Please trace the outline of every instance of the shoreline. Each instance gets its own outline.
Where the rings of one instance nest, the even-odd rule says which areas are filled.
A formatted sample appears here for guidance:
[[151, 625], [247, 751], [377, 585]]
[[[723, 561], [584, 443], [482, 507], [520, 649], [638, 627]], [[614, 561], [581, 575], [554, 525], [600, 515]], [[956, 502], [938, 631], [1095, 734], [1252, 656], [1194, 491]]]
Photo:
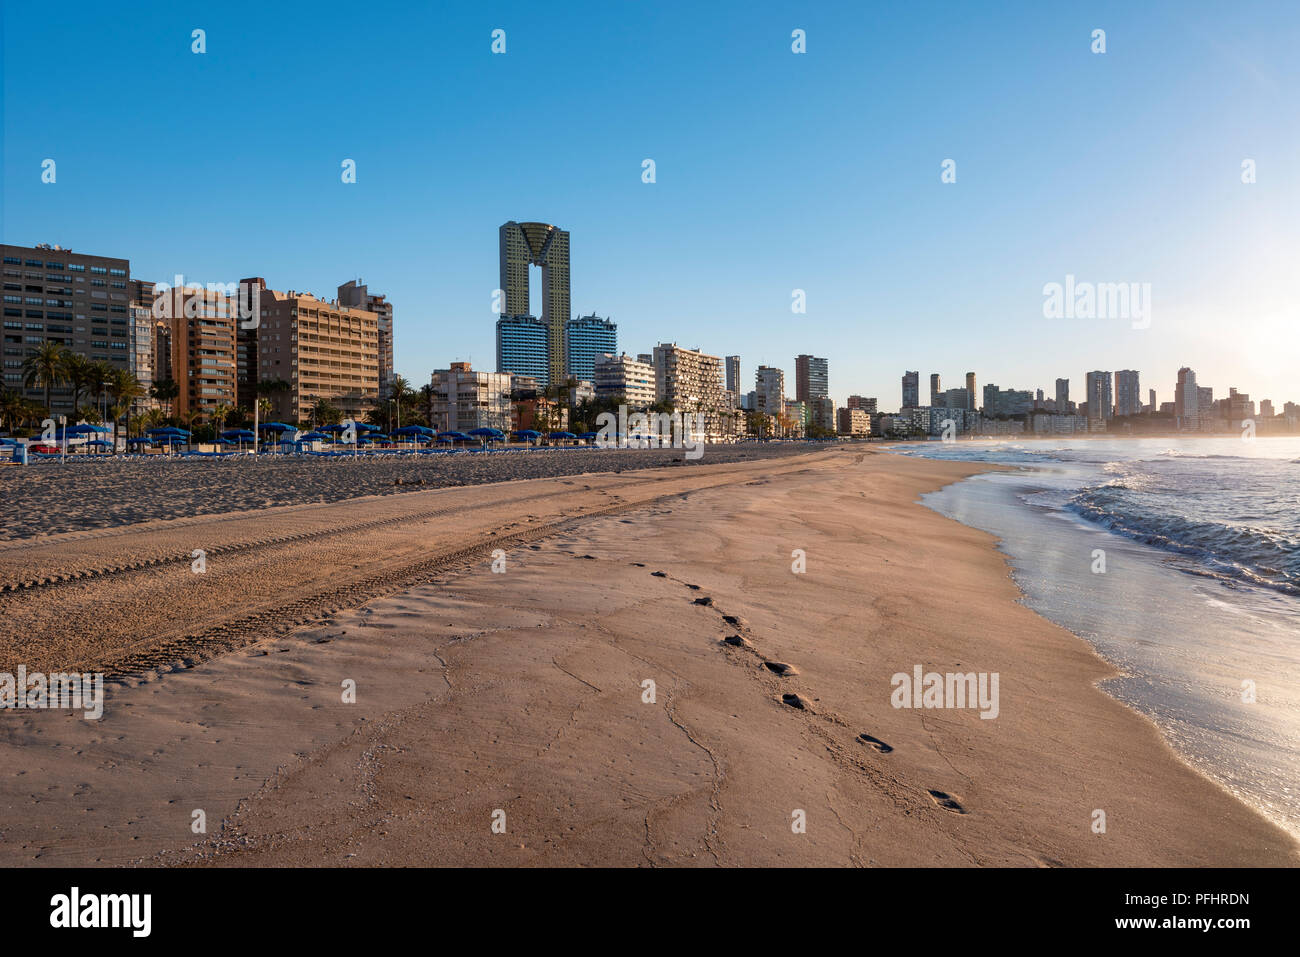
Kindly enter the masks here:
[[[236, 652], [114, 689], [99, 726], [52, 713], [7, 717], [0, 755], [25, 772], [0, 786], [5, 863], [290, 865], [455, 864], [1012, 865], [1295, 865], [1300, 849], [1287, 834], [1184, 762], [1149, 721], [1096, 686], [1115, 671], [1086, 642], [1028, 608], [994, 536], [944, 517], [916, 499], [990, 467], [875, 454], [875, 448], [850, 447], [819, 456], [743, 466], [732, 483], [691, 490], [507, 549], [504, 575], [479, 562]], [[890, 676], [913, 668], [1001, 673], [1001, 714], [993, 721], [970, 709], [897, 709], [890, 705]], [[209, 818], [207, 839], [189, 833], [189, 814], [203, 806]], [[338, 702], [344, 676], [357, 681], [357, 705]], [[489, 828], [495, 809], [509, 817], [504, 835]], [[1107, 810], [1107, 833], [1090, 830], [1097, 809]], [[643, 702], [645, 679], [656, 681], [656, 702]], [[795, 549], [806, 552], [806, 571], [790, 568]], [[791, 831], [796, 810], [806, 813], [806, 833]], [[106, 756], [91, 740], [117, 740]], [[614, 477], [585, 475], [593, 487]]]

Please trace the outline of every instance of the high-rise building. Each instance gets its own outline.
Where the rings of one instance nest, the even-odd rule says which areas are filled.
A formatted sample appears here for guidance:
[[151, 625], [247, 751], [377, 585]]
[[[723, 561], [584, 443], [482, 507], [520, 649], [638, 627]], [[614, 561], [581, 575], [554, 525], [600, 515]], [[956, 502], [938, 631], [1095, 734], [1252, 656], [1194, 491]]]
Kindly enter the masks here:
[[919, 371], [906, 371], [902, 378], [902, 408], [913, 408], [919, 406]]
[[1261, 419], [1271, 419], [1275, 414], [1274, 403], [1269, 399], [1261, 399], [1259, 407], [1259, 415]]
[[960, 410], [968, 410], [972, 408], [969, 403], [969, 392], [965, 387], [946, 390], [932, 397], [932, 407]]
[[271, 391], [272, 417], [293, 424], [313, 420], [313, 408], [322, 400], [339, 409], [344, 418], [358, 419], [379, 403], [379, 361], [378, 316], [374, 312], [342, 305], [336, 300], [321, 300], [308, 293], [265, 289], [260, 292], [260, 317], [256, 330], [257, 381], [285, 382], [288, 387]]
[[785, 410], [785, 396], [784, 373], [778, 368], [761, 365], [756, 371], [755, 383], [756, 411], [769, 415], [781, 415]]
[[877, 398], [873, 397], [866, 397], [858, 395], [850, 395], [846, 401], [846, 408], [857, 410], [861, 410], [873, 415], [877, 413]]
[[811, 404], [815, 399], [829, 395], [828, 380], [828, 365], [826, 359], [804, 354], [796, 356], [796, 399]]
[[617, 325], [610, 320], [600, 318], [593, 314], [570, 319], [565, 325], [566, 376], [581, 381], [593, 381], [596, 357], [607, 354], [617, 354]]
[[706, 441], [715, 441], [724, 436], [723, 412], [728, 409], [724, 395], [722, 365], [719, 357], [680, 347], [675, 344], [657, 344], [653, 353], [655, 374], [656, 400], [670, 402], [675, 411], [683, 415], [703, 412]]
[[1122, 370], [1114, 372], [1114, 383], [1115, 415], [1120, 416], [1139, 415], [1143, 408], [1140, 397], [1139, 372], [1131, 370]]
[[929, 404], [933, 407], [937, 407], [941, 406], [943, 401], [942, 396], [941, 381], [939, 373], [933, 373], [930, 377], [930, 395]]
[[[132, 319], [130, 311], [130, 267], [128, 259], [82, 254], [47, 244], [27, 247], [3, 244], [3, 255], [4, 386], [22, 392], [28, 400], [45, 403], [45, 387], [38, 385], [26, 388], [21, 364], [45, 342], [55, 342], [93, 361], [102, 361], [117, 369], [132, 369]], [[72, 390], [64, 383], [50, 390], [51, 413], [74, 415]]]
[[1066, 412], [1069, 404], [1069, 378], [1057, 378], [1055, 381], [1055, 396], [1056, 408], [1058, 412], [1062, 413]]
[[1198, 402], [1199, 396], [1195, 373], [1188, 367], [1181, 367], [1178, 373], [1175, 395], [1175, 411], [1177, 428], [1196, 431], [1199, 427], [1199, 417]]
[[497, 371], [501, 372], [534, 377], [544, 387], [549, 381], [550, 367], [548, 357], [548, 325], [543, 321], [533, 316], [520, 315], [499, 318], [496, 325]]
[[570, 304], [570, 241], [568, 232], [544, 223], [510, 221], [501, 226], [499, 232], [500, 264], [500, 288], [504, 293], [503, 317], [530, 315], [529, 272], [531, 265], [542, 269], [542, 319], [547, 328], [548, 385], [560, 384], [565, 379], [565, 325], [571, 317]]
[[1003, 390], [991, 382], [983, 386], [983, 414], [987, 417], [1024, 415], [1033, 410], [1033, 394], [1026, 390]]
[[[261, 277], [252, 277], [239, 280], [238, 300], [241, 316], [236, 332], [236, 406], [251, 411], [259, 394], [258, 386], [262, 379], [258, 376], [259, 365], [257, 359], [257, 329], [262, 317], [261, 296], [266, 287], [265, 279]], [[256, 316], [257, 322], [245, 321], [244, 317]]]
[[338, 300], [341, 305], [375, 313], [378, 319], [379, 377], [379, 396], [381, 400], [389, 397], [391, 380], [395, 374], [394, 367], [394, 344], [393, 305], [382, 295], [369, 293], [367, 286], [357, 280], [348, 282], [338, 287]]
[[735, 393], [739, 393], [741, 378], [741, 357], [737, 355], [725, 357], [726, 379], [726, 390]]
[[1154, 414], [1157, 410], [1157, 404], [1156, 389], [1149, 389], [1149, 400], [1148, 411]]
[[128, 282], [129, 296], [131, 370], [146, 394], [133, 403], [133, 410], [138, 412], [153, 406], [155, 402], [147, 395], [155, 381], [155, 333], [157, 322], [153, 314], [153, 305], [156, 298], [155, 283], [133, 279]]
[[1086, 374], [1086, 398], [1088, 409], [1088, 418], [1095, 420], [1106, 420], [1112, 418], [1114, 411], [1112, 389], [1112, 377], [1110, 371], [1093, 371]]
[[495, 428], [507, 433], [513, 426], [511, 402], [512, 376], [505, 372], [490, 373], [473, 371], [469, 362], [453, 362], [448, 369], [435, 371], [431, 378], [430, 425], [440, 432], [457, 431], [466, 433], [479, 428]]
[[621, 397], [630, 410], [643, 410], [656, 401], [655, 371], [653, 366], [642, 362], [626, 354], [606, 354], [596, 358], [594, 365], [594, 378], [592, 379], [597, 397], [608, 398]]
[[966, 385], [966, 390], [968, 394], [968, 403], [966, 407], [968, 410], [973, 411], [977, 409], [976, 375], [974, 372], [967, 372], [965, 377]]
[[216, 288], [190, 287], [157, 289], [153, 309], [155, 317], [165, 320], [168, 328], [170, 377], [177, 383], [180, 392], [171, 403], [172, 413], [180, 418], [194, 415], [208, 421], [218, 405], [234, 406], [236, 399], [236, 330], [238, 321], [237, 300]]

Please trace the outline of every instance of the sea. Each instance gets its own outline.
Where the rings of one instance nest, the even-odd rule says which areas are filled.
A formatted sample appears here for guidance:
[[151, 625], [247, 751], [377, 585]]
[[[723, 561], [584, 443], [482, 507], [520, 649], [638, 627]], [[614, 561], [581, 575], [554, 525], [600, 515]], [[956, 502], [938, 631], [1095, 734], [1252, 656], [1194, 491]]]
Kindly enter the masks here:
[[982, 473], [924, 497], [922, 502], [939, 513], [997, 536], [1028, 606], [1084, 639], [1122, 674], [1102, 683], [1102, 689], [1152, 720], [1184, 760], [1300, 838], [1300, 437], [1118, 439], [1055, 437], [1044, 440], [903, 443], [890, 449], [897, 454], [1014, 466], [1015, 471]]

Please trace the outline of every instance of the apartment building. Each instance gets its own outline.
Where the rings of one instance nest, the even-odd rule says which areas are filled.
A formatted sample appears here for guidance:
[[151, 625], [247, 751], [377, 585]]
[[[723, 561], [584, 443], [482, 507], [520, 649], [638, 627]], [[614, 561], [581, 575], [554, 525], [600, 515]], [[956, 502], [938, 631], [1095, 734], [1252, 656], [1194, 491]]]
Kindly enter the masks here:
[[[43, 386], [24, 387], [22, 362], [46, 342], [58, 343], [87, 358], [129, 371], [132, 365], [129, 259], [75, 253], [56, 245], [42, 244], [30, 247], [5, 244], [1, 247], [3, 262], [3, 385], [23, 393], [30, 401], [45, 402], [45, 390]], [[65, 385], [50, 390], [51, 412], [72, 415], [72, 390]]]
[[395, 374], [394, 365], [394, 329], [393, 304], [387, 301], [386, 295], [370, 293], [367, 286], [358, 279], [339, 286], [337, 290], [338, 302], [345, 307], [376, 313], [378, 331], [379, 399], [387, 399], [390, 394], [391, 381]]
[[432, 393], [430, 405], [430, 423], [438, 432], [455, 431], [467, 433], [478, 428], [495, 428], [507, 433], [513, 428], [511, 399], [512, 377], [507, 373], [474, 372], [469, 362], [453, 362], [448, 369], [435, 371], [432, 375]]
[[166, 370], [179, 387], [178, 395], [169, 403], [172, 414], [182, 418], [194, 416], [196, 422], [210, 420], [213, 410], [220, 405], [234, 406], [236, 398], [236, 332], [238, 317], [236, 300], [217, 289], [192, 286], [177, 288], [157, 284], [152, 314], [165, 325], [165, 335], [160, 338], [167, 348]]
[[617, 324], [606, 318], [601, 318], [593, 314], [572, 319], [565, 323], [565, 371], [568, 378], [584, 381], [593, 381], [596, 358], [606, 354], [617, 354]]
[[379, 403], [379, 339], [377, 314], [372, 311], [346, 306], [335, 300], [322, 300], [309, 293], [260, 289], [260, 316], [255, 331], [257, 375], [251, 381], [287, 382], [287, 388], [267, 392], [272, 405], [272, 418], [293, 424], [311, 420], [313, 408], [322, 398], [339, 409], [344, 418], [359, 419]]
[[641, 362], [627, 354], [605, 354], [595, 358], [593, 383], [598, 397], [606, 398], [621, 397], [630, 410], [644, 410], [656, 401], [655, 370], [653, 366]]
[[674, 343], [656, 345], [653, 354], [657, 400], [670, 402], [676, 411], [683, 414], [700, 412], [704, 414], [705, 441], [717, 441], [729, 433], [731, 427], [729, 423], [724, 426], [724, 413], [728, 408], [724, 395], [722, 365], [720, 357], [680, 347]]
[[762, 365], [757, 368], [755, 375], [755, 410], [768, 415], [779, 416], [785, 412], [785, 383], [783, 371], [778, 368]]

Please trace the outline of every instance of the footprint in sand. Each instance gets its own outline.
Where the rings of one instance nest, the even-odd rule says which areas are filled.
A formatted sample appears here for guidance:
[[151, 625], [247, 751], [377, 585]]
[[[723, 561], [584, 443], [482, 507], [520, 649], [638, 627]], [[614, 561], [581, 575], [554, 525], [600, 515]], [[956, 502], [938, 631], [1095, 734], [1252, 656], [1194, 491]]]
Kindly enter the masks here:
[[885, 754], [892, 752], [893, 747], [887, 744], [875, 737], [865, 733], [860, 733], [858, 736], [859, 740], [872, 747], [880, 753]]
[[659, 577], [664, 578], [668, 577], [666, 572], [661, 571], [658, 571], [651, 573], [653, 577]]
[[752, 649], [752, 643], [740, 635], [731, 635], [722, 639], [722, 643], [735, 647], [748, 649]]
[[967, 814], [966, 809], [952, 796], [939, 790], [929, 789], [928, 793], [938, 806], [958, 814]]
[[713, 598], [706, 596], [700, 598], [694, 599], [693, 604], [703, 606], [711, 606], [713, 603]]
[[799, 671], [793, 666], [786, 663], [774, 661], [763, 661], [763, 667], [769, 671], [781, 677], [788, 677], [799, 674]]
[[781, 696], [781, 701], [786, 705], [799, 710], [811, 710], [810, 706], [806, 699], [800, 695], [795, 693], [786, 693]]
[[691, 590], [695, 590], [698, 591], [702, 587], [694, 584], [685, 583], [685, 587]]

